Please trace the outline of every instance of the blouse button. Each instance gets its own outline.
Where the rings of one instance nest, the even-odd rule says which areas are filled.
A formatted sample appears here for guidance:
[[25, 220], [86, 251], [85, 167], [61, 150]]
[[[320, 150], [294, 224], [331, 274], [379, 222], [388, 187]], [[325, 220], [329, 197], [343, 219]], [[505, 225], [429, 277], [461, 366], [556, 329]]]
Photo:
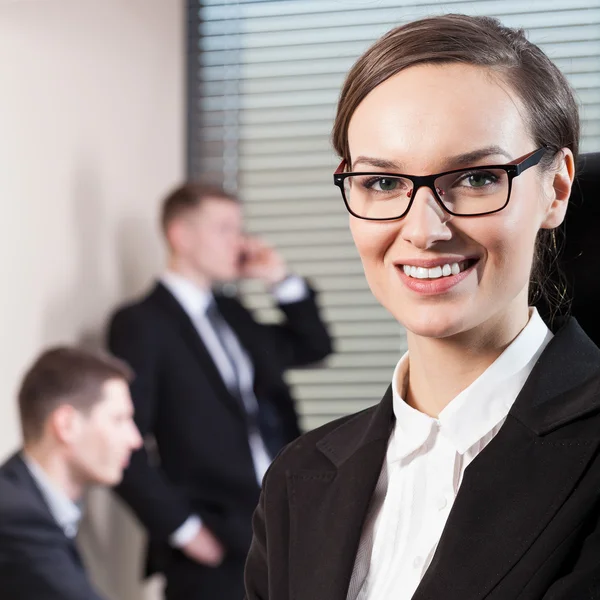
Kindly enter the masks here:
[[416, 569], [418, 569], [422, 567], [424, 563], [423, 557], [419, 556], [415, 558], [413, 562], [413, 567]]
[[437, 500], [436, 505], [438, 509], [440, 511], [446, 508], [448, 504], [448, 499], [444, 496], [440, 496]]

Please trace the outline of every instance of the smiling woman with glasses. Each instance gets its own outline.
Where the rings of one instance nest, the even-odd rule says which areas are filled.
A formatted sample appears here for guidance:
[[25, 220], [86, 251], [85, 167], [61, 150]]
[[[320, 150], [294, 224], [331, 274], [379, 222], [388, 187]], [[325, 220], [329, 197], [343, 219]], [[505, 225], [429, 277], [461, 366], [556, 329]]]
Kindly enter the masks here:
[[564, 220], [572, 187], [579, 140], [579, 112], [567, 79], [523, 33], [484, 16], [445, 15], [408, 23], [389, 32], [361, 56], [349, 73], [342, 89], [333, 130], [333, 144], [342, 161], [333, 178], [349, 214], [349, 226], [372, 293], [406, 330], [408, 349], [390, 375], [391, 385], [377, 406], [314, 430], [284, 449], [268, 471], [254, 522], [254, 538], [245, 570], [248, 600], [585, 600], [600, 597], [600, 351], [572, 318], [554, 319], [551, 331], [533, 306], [532, 299], [544, 291], [554, 231]]

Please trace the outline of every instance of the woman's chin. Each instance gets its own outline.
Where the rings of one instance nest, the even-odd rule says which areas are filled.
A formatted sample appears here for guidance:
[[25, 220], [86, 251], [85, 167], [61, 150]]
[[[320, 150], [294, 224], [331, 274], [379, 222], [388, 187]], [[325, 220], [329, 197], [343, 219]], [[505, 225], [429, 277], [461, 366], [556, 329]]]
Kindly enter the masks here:
[[466, 319], [461, 317], [456, 310], [428, 310], [421, 314], [417, 314], [408, 316], [405, 314], [397, 317], [408, 332], [415, 336], [438, 339], [450, 337], [460, 333], [465, 330], [465, 323]]

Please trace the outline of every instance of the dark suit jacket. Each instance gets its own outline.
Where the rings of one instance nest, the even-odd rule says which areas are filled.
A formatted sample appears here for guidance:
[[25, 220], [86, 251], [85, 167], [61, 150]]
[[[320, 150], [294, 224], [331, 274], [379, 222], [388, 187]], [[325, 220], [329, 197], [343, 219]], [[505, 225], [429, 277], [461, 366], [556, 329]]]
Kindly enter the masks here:
[[[572, 318], [558, 331], [538, 361], [497, 436], [468, 467], [432, 563], [412, 600], [588, 600], [600, 597], [600, 351]], [[378, 406], [329, 424], [298, 439], [283, 451], [267, 473], [254, 522], [254, 536], [246, 567], [247, 598], [253, 600], [345, 600], [363, 522], [383, 462], [394, 419], [390, 390]]]
[[73, 541], [67, 537], [52, 516], [34, 480], [19, 455], [15, 455], [0, 467], [0, 599], [5, 600], [101, 600], [100, 596], [93, 590], [86, 576], [83, 565]]
[[[164, 541], [195, 511], [224, 544], [228, 554], [244, 558], [251, 542], [251, 516], [260, 495], [248, 442], [247, 426], [243, 410], [227, 389], [214, 363], [190, 319], [175, 298], [162, 284], [157, 284], [147, 297], [118, 311], [109, 325], [109, 346], [111, 351], [128, 362], [137, 374], [131, 388], [137, 424], [143, 435], [153, 434], [160, 459], [160, 468], [146, 448], [135, 453], [118, 492], [137, 514], [154, 540]], [[262, 411], [268, 410], [276, 415], [283, 443], [294, 439], [299, 433], [294, 404], [283, 378], [284, 371], [291, 367], [311, 364], [324, 358], [332, 351], [330, 338], [319, 316], [313, 291], [306, 300], [280, 306], [286, 318], [281, 325], [268, 326], [257, 323], [237, 299], [218, 297], [217, 303], [223, 316], [235, 332], [251, 358], [255, 371], [255, 391]]]

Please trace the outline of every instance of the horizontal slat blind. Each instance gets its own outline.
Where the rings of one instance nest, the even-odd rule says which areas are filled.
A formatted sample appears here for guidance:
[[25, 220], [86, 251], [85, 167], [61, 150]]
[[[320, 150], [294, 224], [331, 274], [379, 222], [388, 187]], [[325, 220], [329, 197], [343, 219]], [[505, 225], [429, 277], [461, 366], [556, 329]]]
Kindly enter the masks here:
[[[377, 0], [189, 0], [189, 128], [188, 159], [190, 176], [207, 176], [239, 192], [245, 203], [248, 228], [277, 246], [296, 271], [311, 278], [321, 292], [320, 301], [336, 340], [337, 353], [327, 361], [325, 369], [296, 371], [289, 374], [306, 429], [377, 402], [391, 379], [393, 369], [406, 344], [402, 330], [370, 294], [348, 231], [348, 219], [336, 189], [331, 185], [331, 175], [337, 164], [329, 139], [337, 99], [345, 74], [360, 54], [377, 38], [397, 24], [429, 15], [450, 12], [496, 16], [509, 26], [527, 28], [531, 40], [540, 45], [567, 75], [582, 102], [583, 151], [597, 151], [600, 147], [600, 0], [472, 0]], [[263, 320], [270, 321], [278, 317], [260, 286], [249, 284], [243, 287], [247, 298]]]

